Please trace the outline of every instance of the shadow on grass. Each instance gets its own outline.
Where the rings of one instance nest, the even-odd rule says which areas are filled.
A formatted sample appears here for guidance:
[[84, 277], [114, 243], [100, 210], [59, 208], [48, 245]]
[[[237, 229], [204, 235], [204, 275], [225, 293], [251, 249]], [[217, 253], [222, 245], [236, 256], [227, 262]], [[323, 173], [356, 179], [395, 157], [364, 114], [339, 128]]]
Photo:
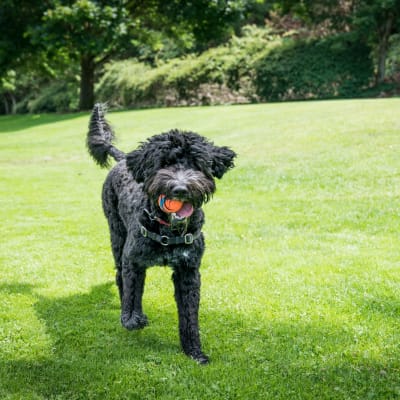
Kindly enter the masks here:
[[75, 119], [86, 115], [89, 119], [89, 112], [82, 113], [70, 114], [50, 114], [20, 115], [0, 116], [0, 134], [3, 133], [15, 132], [27, 129], [41, 125], [55, 123]]
[[173, 339], [159, 337], [156, 327], [149, 327], [144, 331], [129, 332], [122, 328], [119, 322], [119, 307], [115, 294], [111, 289], [112, 283], [94, 287], [90, 293], [73, 295], [65, 298], [48, 298], [36, 295], [33, 286], [22, 284], [2, 285], [0, 292], [22, 295], [30, 295], [37, 299], [34, 307], [38, 319], [44, 323], [46, 332], [49, 336], [52, 344], [51, 355], [35, 357], [31, 359], [5, 359], [0, 353], [0, 369], [6, 372], [7, 381], [0, 383], [0, 397], [13, 394], [30, 393], [47, 399], [62, 395], [69, 399], [84, 398], [86, 390], [90, 388], [91, 392], [101, 391], [102, 382], [118, 381], [121, 365], [137, 365], [138, 369], [143, 370], [143, 365], [154, 359], [151, 354], [168, 354], [172, 356], [179, 354], [179, 344]]
[[119, 321], [119, 309], [115, 291], [111, 289], [112, 283], [93, 287], [89, 293], [72, 295], [64, 298], [49, 298], [38, 296], [31, 285], [2, 285], [0, 292], [30, 295], [37, 299], [34, 308], [38, 318], [43, 322], [51, 343], [51, 349], [45, 356], [22, 359], [0, 356], [0, 368], [7, 381], [0, 382], [0, 393], [3, 397], [53, 399], [119, 398], [173, 398], [175, 388], [182, 398], [215, 398], [219, 399], [242, 398], [262, 399], [269, 398], [280, 399], [297, 398], [324, 399], [339, 398], [366, 399], [396, 398], [400, 395], [399, 362], [389, 356], [380, 358], [368, 357], [355, 344], [351, 332], [347, 329], [314, 322], [253, 320], [230, 312], [208, 311], [202, 321], [205, 350], [211, 352], [212, 362], [209, 367], [199, 367], [183, 356], [179, 349], [176, 320], [171, 310], [163, 313], [158, 309], [147, 308], [151, 325], [142, 331], [128, 332], [121, 327]]

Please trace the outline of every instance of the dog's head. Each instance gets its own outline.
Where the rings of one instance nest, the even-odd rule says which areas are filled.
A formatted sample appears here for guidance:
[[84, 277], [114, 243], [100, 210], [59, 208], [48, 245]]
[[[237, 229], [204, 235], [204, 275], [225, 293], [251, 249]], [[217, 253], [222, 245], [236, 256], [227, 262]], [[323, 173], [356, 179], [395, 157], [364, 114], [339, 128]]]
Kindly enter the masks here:
[[172, 213], [174, 218], [179, 219], [189, 218], [195, 208], [200, 208], [203, 203], [209, 201], [216, 189], [214, 178], [221, 178], [230, 169], [234, 166], [233, 161], [236, 155], [232, 150], [227, 147], [216, 146], [205, 138], [195, 133], [173, 130], [169, 132], [154, 136], [142, 143], [140, 147], [127, 155], [127, 165], [137, 183], [143, 183], [145, 191], [154, 204], [158, 203], [161, 195], [168, 199], [180, 201], [183, 206], [178, 212]]

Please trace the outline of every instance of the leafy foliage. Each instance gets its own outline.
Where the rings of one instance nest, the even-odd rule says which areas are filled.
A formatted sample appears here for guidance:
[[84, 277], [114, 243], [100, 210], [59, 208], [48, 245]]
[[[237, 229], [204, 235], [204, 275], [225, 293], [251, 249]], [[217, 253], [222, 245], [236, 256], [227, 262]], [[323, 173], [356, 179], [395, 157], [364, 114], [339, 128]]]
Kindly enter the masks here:
[[321, 40], [297, 41], [288, 41], [282, 46], [273, 50], [258, 62], [256, 67], [257, 73], [256, 82], [257, 92], [262, 99], [275, 101], [282, 100], [317, 99], [340, 97], [353, 97], [360, 96], [363, 90], [367, 88], [373, 75], [373, 67], [370, 57], [370, 48], [362, 42], [353, 39], [347, 35], [332, 37]]
[[76, 82], [65, 82], [57, 82], [50, 84], [40, 91], [40, 95], [28, 101], [26, 106], [29, 113], [53, 112], [57, 112], [78, 111], [78, 101], [79, 95]]
[[34, 42], [41, 42], [48, 52], [57, 52], [61, 49], [67, 52], [70, 58], [78, 60], [81, 67], [81, 78], [80, 101], [79, 108], [84, 109], [91, 108], [94, 101], [93, 93], [94, 81], [94, 75], [97, 65], [113, 54], [123, 50], [129, 42], [129, 27], [133, 25], [126, 7], [122, 7], [120, 1], [107, 1], [77, 0], [70, 5], [57, 4], [45, 11], [42, 24], [31, 27], [30, 34]]
[[173, 59], [155, 68], [151, 68], [134, 60], [110, 63], [106, 68], [104, 75], [97, 88], [97, 97], [102, 100], [109, 101], [113, 106], [130, 107], [138, 107], [158, 105], [183, 105], [232, 103], [253, 101], [254, 90], [250, 81], [251, 66], [255, 59], [280, 43], [280, 39], [274, 36], [269, 30], [249, 26], [244, 29], [243, 37], [233, 37], [227, 45], [211, 49], [198, 56], [188, 56], [182, 59]]
[[391, 39], [391, 45], [390, 50], [388, 56], [388, 72], [389, 76], [393, 76], [400, 75], [400, 34], [393, 35]]
[[[194, 4], [181, 0], [177, 0], [166, 4], [160, 1], [143, 2], [139, 1], [123, 2], [116, 0], [109, 1], [101, 0], [76, 0], [66, 5], [57, 2], [45, 12], [41, 23], [31, 27], [30, 34], [34, 42], [41, 42], [44, 48], [49, 52], [56, 52], [60, 49], [65, 49], [71, 58], [79, 61], [81, 69], [80, 109], [92, 108], [94, 101], [93, 93], [96, 69], [106, 60], [124, 53], [133, 51], [134, 45], [138, 43], [149, 43], [154, 37], [154, 31], [163, 31], [167, 34], [173, 34], [177, 36], [182, 30], [182, 26], [188, 31], [192, 30], [194, 35], [204, 42], [209, 40], [210, 35], [219, 38], [225, 31], [231, 17], [238, 14], [239, 3], [229, 0], [218, 2], [201, 1]], [[164, 26], [172, 26], [164, 30]]]
[[1, 28], [0, 45], [0, 76], [9, 74], [8, 71], [21, 64], [21, 60], [28, 55], [30, 56], [30, 63], [38, 49], [29, 39], [26, 33], [30, 26], [40, 23], [41, 17], [49, 3], [49, 0], [2, 0], [0, 3], [0, 24]]
[[[220, 0], [216, 1], [202, 0], [193, 1], [183, 0], [169, 0], [171, 1], [159, 3], [159, 7], [160, 14], [168, 16], [170, 21], [174, 21], [178, 27], [183, 27], [186, 31], [191, 32], [196, 40], [196, 50], [203, 50], [221, 43], [221, 39], [226, 41], [230, 37], [235, 30], [239, 30], [247, 10], [252, 8], [257, 1], [251, 0]], [[174, 32], [176, 28], [171, 26], [170, 30]]]
[[[363, 38], [371, 48], [375, 79], [375, 92], [388, 83], [394, 87], [400, 79], [396, 69], [399, 61], [395, 37], [400, 33], [400, 0], [315, 1], [305, 0], [229, 0], [207, 1], [172, 0], [167, 2], [160, 0], [143, 1], [139, 0], [2, 0], [0, 4], [0, 24], [2, 31], [0, 42], [0, 113], [11, 113], [17, 111], [44, 110], [63, 109], [68, 102], [74, 110], [77, 99], [54, 101], [51, 98], [56, 81], [63, 80], [80, 87], [79, 109], [91, 108], [94, 101], [94, 85], [102, 79], [97, 92], [102, 97], [109, 97], [115, 105], [128, 106], [195, 104], [213, 104], [274, 99], [308, 98], [357, 95], [366, 81], [365, 75], [370, 67], [370, 61], [360, 67], [362, 78], [356, 80], [355, 65], [357, 59], [365, 61], [360, 45], [342, 43], [338, 46], [354, 48], [356, 53], [342, 51], [343, 56], [351, 56], [347, 63], [338, 58], [337, 39], [332, 38], [332, 46], [307, 42], [303, 38], [321, 38], [347, 32]], [[313, 71], [315, 78], [307, 92], [308, 79], [294, 83], [290, 80], [300, 73], [287, 57]], [[275, 37], [270, 30], [244, 26], [245, 23], [255, 23], [264, 28], [267, 20], [274, 28]], [[124, 72], [118, 78], [118, 65], [121, 69], [144, 72], [139, 76], [130, 76]], [[301, 49], [307, 52], [317, 64], [313, 65], [301, 59]], [[113, 93], [107, 82], [117, 82], [123, 93]], [[282, 48], [268, 57], [269, 50], [281, 44]], [[331, 72], [318, 68], [318, 64], [333, 68]], [[270, 62], [277, 68], [277, 76], [273, 77]], [[353, 77], [345, 88], [346, 73]], [[68, 96], [76, 96], [77, 90], [67, 90]], [[285, 40], [289, 36], [300, 41], [296, 43]], [[340, 75], [337, 71], [340, 65], [346, 68]], [[287, 70], [288, 76], [282, 77], [282, 70]], [[47, 107], [43, 100], [47, 98], [51, 102]], [[132, 58], [144, 63], [139, 66]], [[319, 91], [312, 85], [322, 85]], [[333, 57], [334, 63], [327, 61]], [[131, 60], [120, 64], [121, 60]]]
[[376, 77], [376, 83], [382, 83], [386, 75], [386, 60], [389, 49], [389, 44], [391, 36], [400, 32], [400, 0], [355, 0], [351, 1], [337, 0], [328, 1], [320, 0], [313, 1], [309, 0], [300, 1], [294, 0], [275, 1], [275, 6], [283, 13], [293, 13], [310, 25], [324, 21], [331, 31], [336, 30], [343, 32], [353, 31], [364, 38], [371, 46], [375, 53]]
[[50, 8], [44, 13], [43, 24], [33, 29], [32, 33], [36, 33], [34, 39], [44, 41], [46, 46], [50, 46], [52, 50], [59, 48], [67, 48], [70, 53], [78, 57], [82, 54], [86, 54], [96, 56], [107, 54], [120, 43], [118, 42], [127, 37], [128, 26], [131, 22], [126, 9], [119, 6], [118, 2], [109, 1], [104, 3], [87, 0], [78, 0], [67, 6], [59, 4], [52, 8]]
[[263, 100], [269, 101], [345, 97], [360, 96], [368, 86], [373, 75], [373, 69], [368, 46], [348, 35], [333, 37], [317, 40], [282, 40], [267, 30], [249, 26], [241, 38], [235, 37], [226, 45], [208, 51], [199, 56], [173, 60], [153, 69], [147, 68], [142, 64], [128, 61], [113, 63], [107, 66], [106, 72], [98, 87], [97, 96], [103, 101], [109, 100], [114, 106], [131, 107], [139, 107], [153, 105], [174, 105], [240, 103]]

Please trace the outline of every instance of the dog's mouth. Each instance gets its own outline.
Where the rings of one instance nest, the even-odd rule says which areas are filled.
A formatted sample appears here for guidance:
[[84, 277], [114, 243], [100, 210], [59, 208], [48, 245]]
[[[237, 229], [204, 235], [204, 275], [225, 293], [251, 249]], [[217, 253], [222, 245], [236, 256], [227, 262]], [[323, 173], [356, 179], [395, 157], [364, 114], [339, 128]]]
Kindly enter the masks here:
[[175, 231], [186, 232], [187, 227], [189, 219], [193, 213], [194, 209], [193, 205], [189, 202], [183, 201], [180, 209], [174, 212], [170, 212], [166, 215], [168, 215], [169, 222], [171, 230]]
[[179, 218], [188, 218], [193, 214], [194, 208], [192, 204], [188, 202], [183, 202], [182, 208], [175, 213], [176, 217]]

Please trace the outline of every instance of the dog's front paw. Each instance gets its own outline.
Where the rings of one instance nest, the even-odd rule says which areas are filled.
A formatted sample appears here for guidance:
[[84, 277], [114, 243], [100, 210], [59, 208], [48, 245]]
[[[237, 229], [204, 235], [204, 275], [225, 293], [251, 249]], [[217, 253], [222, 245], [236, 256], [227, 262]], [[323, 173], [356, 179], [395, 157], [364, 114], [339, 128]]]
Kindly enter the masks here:
[[134, 330], [141, 329], [148, 325], [148, 320], [146, 315], [134, 312], [131, 314], [122, 314], [121, 317], [121, 323], [126, 329], [130, 330]]

